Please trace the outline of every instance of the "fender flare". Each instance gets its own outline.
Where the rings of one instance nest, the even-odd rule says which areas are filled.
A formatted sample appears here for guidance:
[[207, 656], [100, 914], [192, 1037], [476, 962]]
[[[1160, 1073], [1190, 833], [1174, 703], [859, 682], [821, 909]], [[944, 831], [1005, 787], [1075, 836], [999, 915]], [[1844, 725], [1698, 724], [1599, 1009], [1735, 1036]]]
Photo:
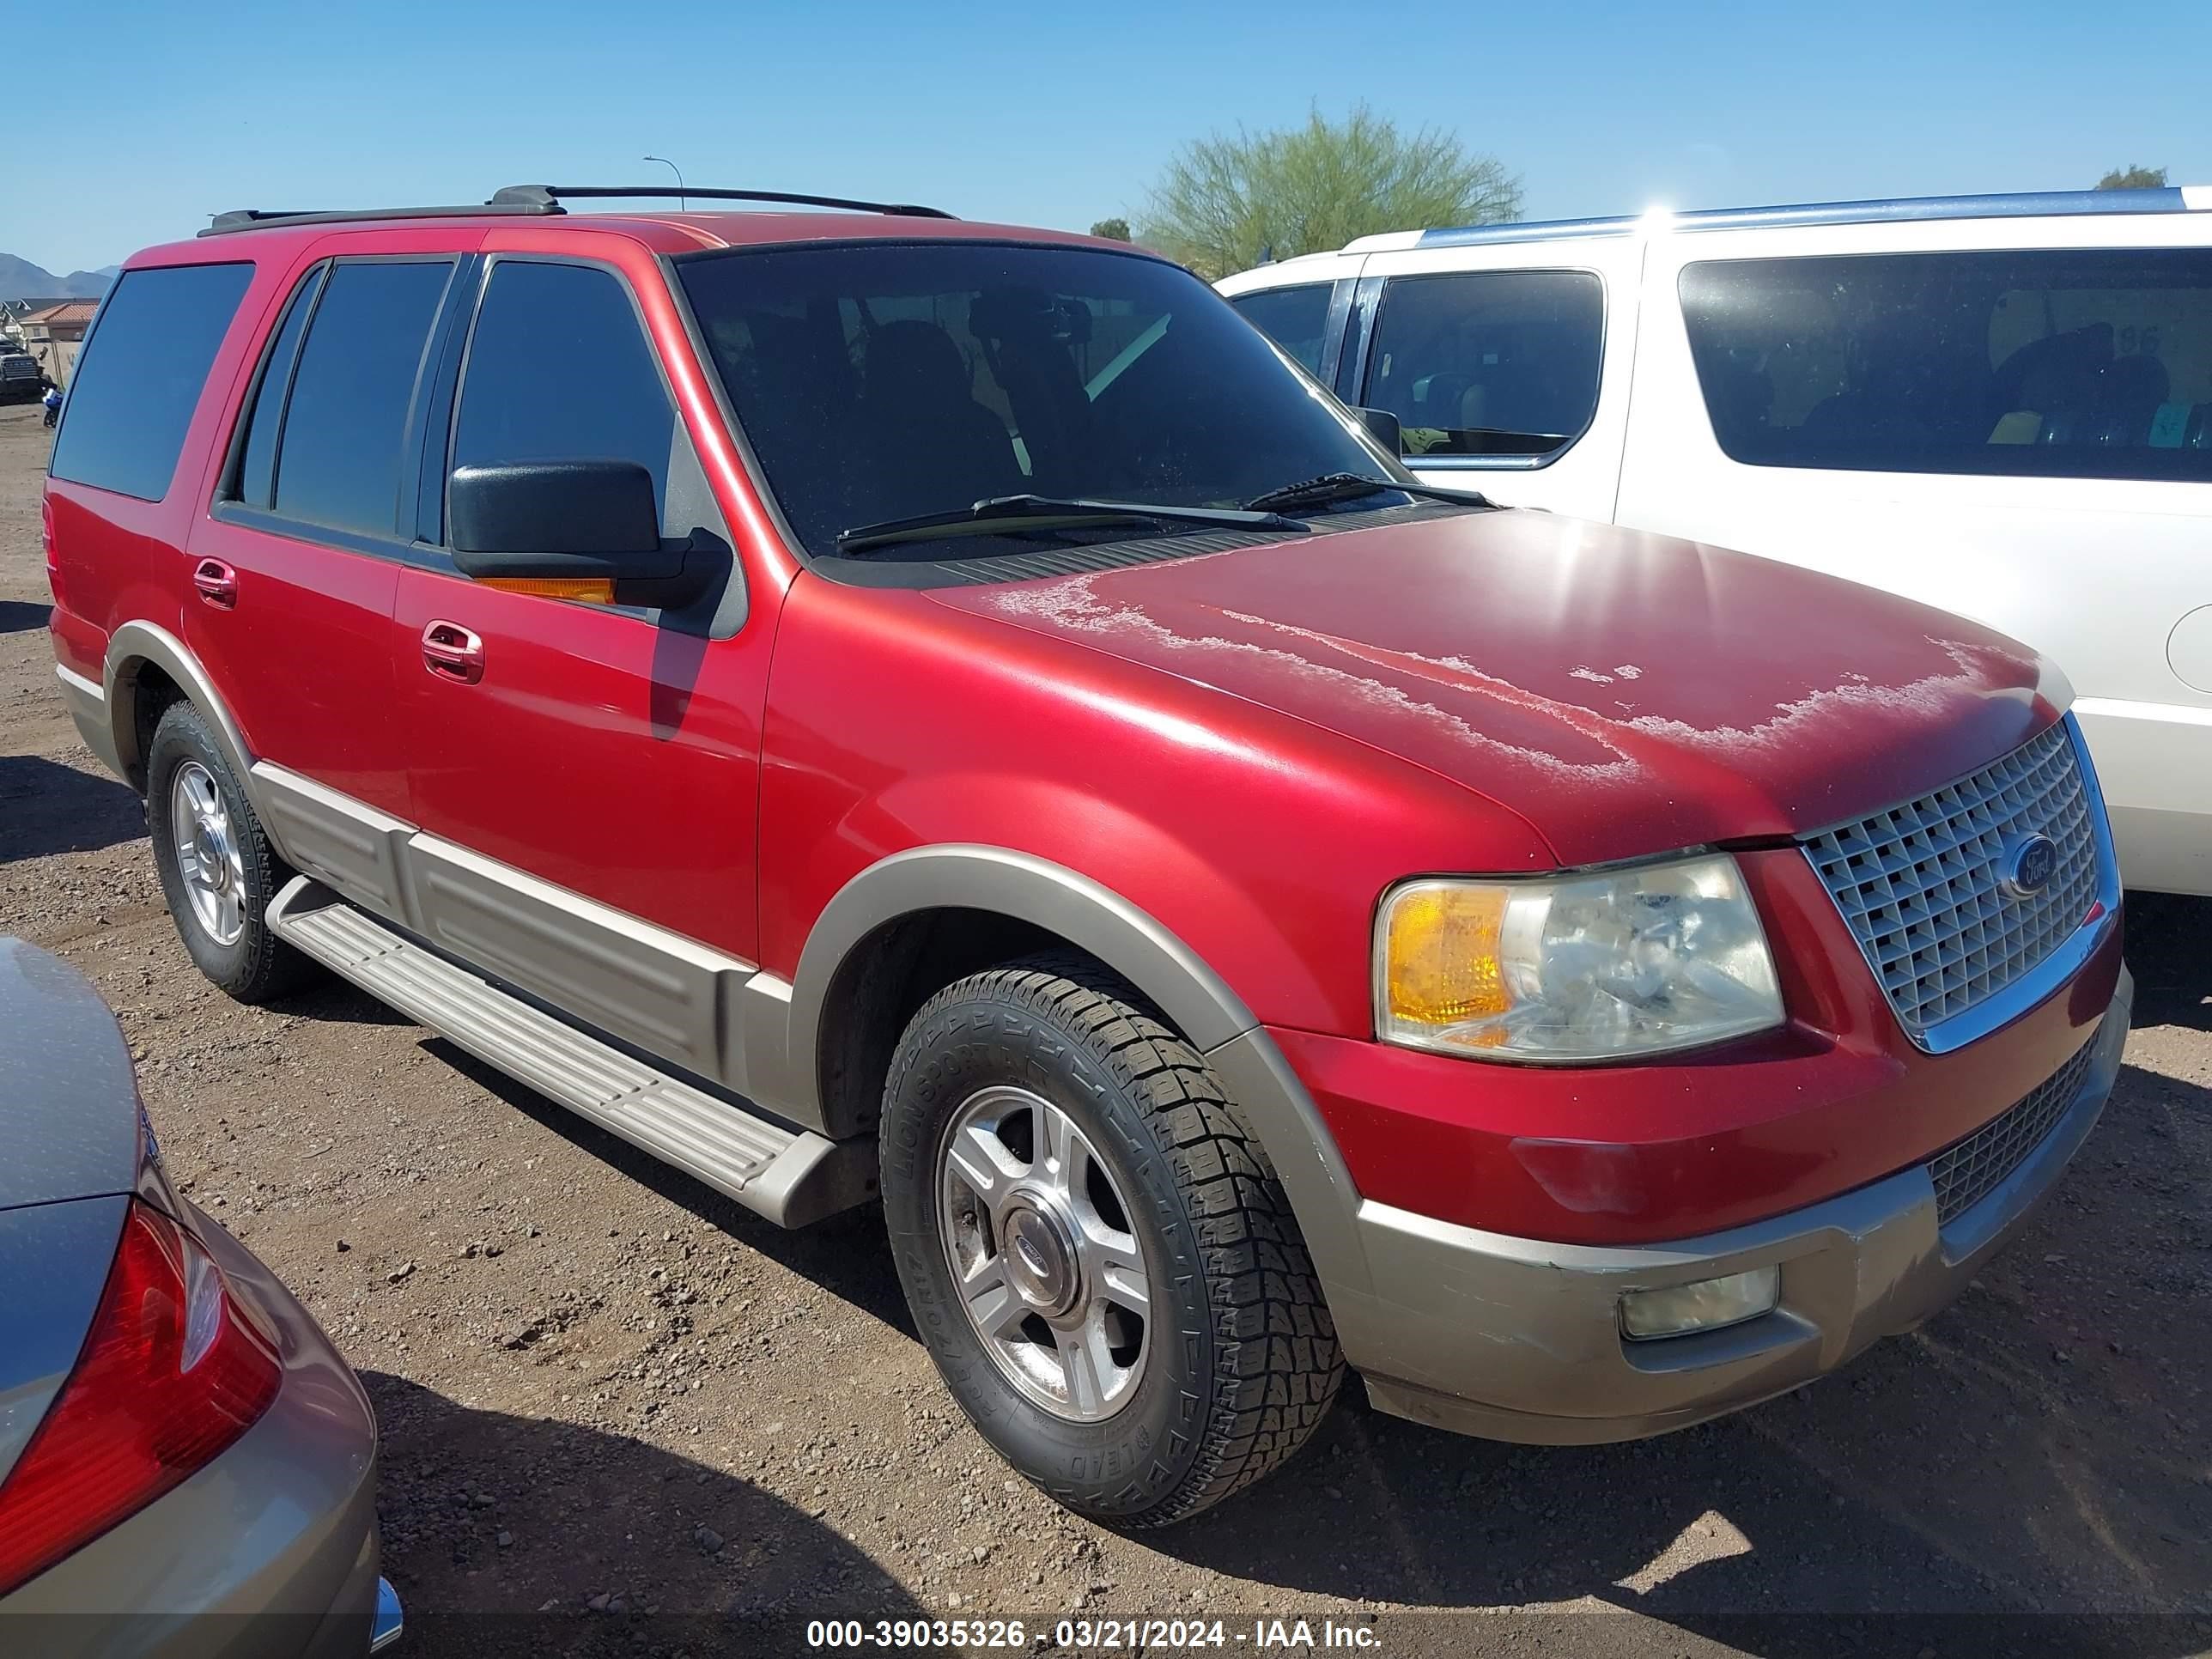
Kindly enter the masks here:
[[889, 856], [851, 878], [823, 909], [806, 940], [789, 990], [781, 1079], [756, 1079], [805, 1116], [822, 1113], [817, 1073], [823, 1018], [831, 985], [852, 952], [878, 928], [906, 915], [947, 908], [981, 910], [1036, 925], [1094, 956], [1149, 997], [1212, 1065], [1281, 1179], [1326, 1293], [1365, 1293], [1371, 1281], [1356, 1220], [1360, 1199], [1341, 1154], [1311, 1097], [1244, 1001], [1196, 952], [1152, 915], [1111, 890], [1073, 869], [1022, 852], [991, 845], [953, 843], [915, 848]]
[[1032, 924], [1066, 939], [1109, 964], [1152, 999], [1200, 1050], [1215, 1047], [1259, 1024], [1256, 1017], [1205, 962], [1156, 920], [1108, 888], [1067, 867], [1012, 849], [981, 844], [947, 844], [912, 849], [889, 856], [854, 877], [830, 899], [811, 930], [793, 981], [788, 1051], [793, 1066], [811, 1067], [819, 1049], [820, 1022], [833, 980], [852, 951], [878, 928], [905, 915], [950, 908], [982, 910]]
[[252, 795], [253, 755], [239, 726], [198, 659], [179, 638], [155, 623], [137, 619], [119, 625], [109, 637], [104, 671], [104, 690], [115, 753], [124, 777], [143, 791], [143, 757], [139, 752], [137, 719], [136, 670], [141, 663], [152, 663], [169, 677], [210, 724], [211, 733], [242, 787]]

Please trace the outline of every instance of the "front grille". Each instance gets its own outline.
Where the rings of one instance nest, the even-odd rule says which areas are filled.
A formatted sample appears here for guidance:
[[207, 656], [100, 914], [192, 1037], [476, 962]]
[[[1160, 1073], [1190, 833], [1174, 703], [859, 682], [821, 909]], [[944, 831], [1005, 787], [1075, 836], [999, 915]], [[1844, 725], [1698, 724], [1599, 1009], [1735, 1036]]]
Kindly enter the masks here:
[[2009, 1176], [2045, 1139], [2071, 1103], [2087, 1073], [2095, 1043], [2087, 1042], [2052, 1076], [2006, 1112], [1935, 1158], [1929, 1165], [1936, 1194], [1939, 1225], [1945, 1226], [1972, 1207]]
[[[2092, 805], [2066, 722], [2061, 722], [1990, 766], [1929, 794], [1806, 840], [1812, 862], [1872, 965], [1899, 1019], [1916, 1042], [1939, 1023], [1969, 1010], [2029, 973], [2081, 926], [2100, 891], [2099, 860]], [[2050, 836], [2059, 849], [2053, 876], [2039, 892], [2016, 899], [2000, 889], [2001, 854], [2014, 838], [2038, 833]]]

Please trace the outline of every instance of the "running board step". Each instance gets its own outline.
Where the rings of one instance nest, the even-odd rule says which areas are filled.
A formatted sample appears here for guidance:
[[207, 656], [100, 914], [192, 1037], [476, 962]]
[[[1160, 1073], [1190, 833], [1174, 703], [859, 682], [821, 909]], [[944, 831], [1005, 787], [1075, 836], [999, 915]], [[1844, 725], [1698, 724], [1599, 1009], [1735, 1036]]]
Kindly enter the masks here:
[[736, 1101], [708, 1093], [586, 1034], [425, 948], [303, 875], [288, 883], [267, 912], [271, 929], [295, 947], [474, 1056], [781, 1225], [793, 1228], [866, 1202], [874, 1194], [876, 1170], [872, 1141], [834, 1142], [810, 1131], [793, 1131], [752, 1115]]

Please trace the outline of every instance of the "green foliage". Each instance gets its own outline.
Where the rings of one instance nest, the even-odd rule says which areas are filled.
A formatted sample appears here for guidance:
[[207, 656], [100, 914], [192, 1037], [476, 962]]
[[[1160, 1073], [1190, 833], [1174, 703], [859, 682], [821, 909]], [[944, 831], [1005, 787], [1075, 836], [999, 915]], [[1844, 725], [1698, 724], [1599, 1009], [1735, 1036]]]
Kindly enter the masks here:
[[2125, 167], [2109, 171], [2100, 179], [2095, 188], [2100, 190], [2161, 188], [2168, 185], [2167, 171], [2165, 167], [2148, 168], [2130, 164]]
[[1192, 142], [1174, 157], [1150, 191], [1141, 232], [1144, 240], [1211, 279], [1273, 258], [1341, 246], [1354, 237], [1378, 232], [1511, 221], [1521, 214], [1521, 183], [1494, 157], [1469, 151], [1455, 136], [1431, 127], [1409, 135], [1360, 104], [1341, 123], [1331, 123], [1316, 109], [1302, 126], [1255, 134], [1243, 131]]
[[1126, 218], [1115, 216], [1104, 219], [1095, 222], [1091, 226], [1089, 234], [1095, 237], [1127, 243], [1133, 240], [1130, 225]]

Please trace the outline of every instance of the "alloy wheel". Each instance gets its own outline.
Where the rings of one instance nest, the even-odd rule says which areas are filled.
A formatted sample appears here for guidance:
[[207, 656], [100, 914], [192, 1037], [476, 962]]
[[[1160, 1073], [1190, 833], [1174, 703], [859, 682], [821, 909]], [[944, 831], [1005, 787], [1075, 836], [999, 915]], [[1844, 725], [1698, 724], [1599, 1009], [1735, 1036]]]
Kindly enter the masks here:
[[215, 943], [226, 946], [234, 944], [245, 931], [246, 885], [242, 858], [222, 794], [210, 772], [197, 761], [186, 760], [176, 769], [171, 788], [171, 829], [180, 877], [197, 923]]
[[1143, 1249], [1114, 1173], [1069, 1115], [1030, 1089], [994, 1085], [970, 1096], [953, 1115], [939, 1152], [939, 1227], [963, 1309], [999, 1369], [1024, 1396], [1065, 1421], [1090, 1422], [1105, 1419], [1125, 1405], [1142, 1376], [1148, 1346], [1152, 1295]]

